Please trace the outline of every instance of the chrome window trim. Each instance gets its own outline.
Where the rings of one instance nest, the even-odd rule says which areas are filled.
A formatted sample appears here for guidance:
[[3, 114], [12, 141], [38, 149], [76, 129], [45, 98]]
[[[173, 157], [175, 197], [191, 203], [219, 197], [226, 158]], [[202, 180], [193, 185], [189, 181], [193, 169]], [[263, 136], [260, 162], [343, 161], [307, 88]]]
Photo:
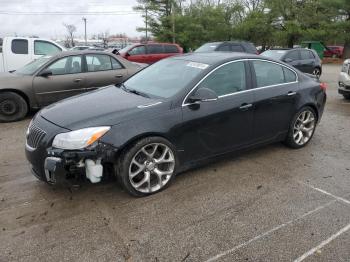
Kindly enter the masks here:
[[220, 68], [228, 64], [245, 61], [260, 61], [272, 63], [286, 68], [290, 70], [294, 73], [296, 77], [296, 81], [283, 83], [272, 85], [254, 88], [240, 91], [232, 93], [219, 96], [218, 95], [218, 99], [226, 97], [240, 94], [248, 92], [255, 90], [258, 90], [273, 87], [289, 84], [299, 83], [299, 79], [298, 75], [296, 71], [290, 67], [280, 63], [268, 60], [256, 58], [247, 58], [243, 59], [240, 59], [232, 61], [230, 61], [220, 65], [213, 69], [204, 76], [187, 94], [183, 100], [182, 105], [182, 107], [194, 104], [196, 103], [185, 103], [185, 102], [188, 97], [207, 77]]

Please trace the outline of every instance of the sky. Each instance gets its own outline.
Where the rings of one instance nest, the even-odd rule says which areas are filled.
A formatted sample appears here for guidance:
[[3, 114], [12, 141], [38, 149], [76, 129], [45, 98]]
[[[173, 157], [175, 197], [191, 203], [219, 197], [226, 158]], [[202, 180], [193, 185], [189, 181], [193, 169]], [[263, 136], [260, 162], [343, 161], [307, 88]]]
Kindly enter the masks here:
[[18, 36], [36, 36], [48, 38], [63, 38], [66, 34], [66, 30], [63, 24], [74, 24], [77, 29], [76, 35], [83, 38], [84, 34], [84, 26], [83, 17], [87, 18], [87, 35], [109, 32], [109, 34], [124, 33], [132, 37], [142, 34], [136, 31], [136, 27], [143, 26], [143, 20], [140, 14], [134, 11], [132, 7], [136, 5], [136, 0], [0, 0], [0, 37], [19, 35]]

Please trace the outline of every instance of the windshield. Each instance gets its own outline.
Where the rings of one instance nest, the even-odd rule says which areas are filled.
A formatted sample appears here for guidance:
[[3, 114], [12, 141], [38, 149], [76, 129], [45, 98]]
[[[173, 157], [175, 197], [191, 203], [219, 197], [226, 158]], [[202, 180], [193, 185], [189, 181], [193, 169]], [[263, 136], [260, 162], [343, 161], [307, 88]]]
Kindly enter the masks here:
[[33, 61], [26, 65], [15, 71], [16, 74], [28, 75], [32, 75], [33, 74], [42, 66], [51, 59], [51, 56], [44, 56], [40, 58]]
[[189, 61], [173, 59], [165, 59], [167, 60], [162, 60], [146, 68], [132, 77], [124, 83], [126, 89], [145, 94], [149, 96], [167, 98], [171, 97], [180, 91], [205, 69], [209, 66], [208, 65]]
[[280, 60], [280, 58], [288, 51], [286, 50], [268, 50], [260, 54], [263, 56], [264, 56], [275, 59]]
[[195, 50], [195, 52], [209, 52], [213, 51], [218, 47], [219, 43], [209, 43], [202, 45], [202, 46]]

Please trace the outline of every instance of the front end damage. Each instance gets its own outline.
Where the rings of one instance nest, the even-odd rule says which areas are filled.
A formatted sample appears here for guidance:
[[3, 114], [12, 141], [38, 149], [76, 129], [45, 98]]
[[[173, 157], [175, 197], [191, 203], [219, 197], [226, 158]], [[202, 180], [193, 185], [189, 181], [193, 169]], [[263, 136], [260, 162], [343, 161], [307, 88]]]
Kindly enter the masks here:
[[99, 142], [97, 145], [83, 150], [69, 150], [59, 149], [51, 147], [47, 149], [47, 156], [44, 162], [44, 172], [46, 181], [51, 184], [59, 184], [71, 180], [77, 181], [82, 180], [85, 176], [91, 183], [97, 183], [101, 181], [103, 174], [107, 171], [106, 168], [115, 162], [115, 156], [117, 149], [110, 145]]

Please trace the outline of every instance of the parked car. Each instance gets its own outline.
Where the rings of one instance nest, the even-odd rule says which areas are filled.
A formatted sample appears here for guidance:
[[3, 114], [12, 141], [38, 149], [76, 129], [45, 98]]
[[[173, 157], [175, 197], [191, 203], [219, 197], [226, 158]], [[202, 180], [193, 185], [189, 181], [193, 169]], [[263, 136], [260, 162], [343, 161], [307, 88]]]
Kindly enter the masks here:
[[345, 99], [350, 99], [350, 59], [346, 59], [343, 64], [342, 69], [339, 76], [338, 83], [339, 84], [338, 93], [344, 96]]
[[312, 49], [297, 48], [293, 49], [271, 49], [266, 51], [261, 54], [263, 56], [268, 57], [282, 61], [293, 66], [303, 72], [315, 75], [315, 76], [320, 77], [322, 73], [322, 62], [315, 51]]
[[60, 52], [65, 51], [65, 48], [54, 42], [50, 40], [38, 38], [11, 37], [10, 37], [5, 37], [2, 44], [2, 48], [0, 48], [0, 72], [7, 72], [15, 70], [40, 57], [44, 55], [52, 55]]
[[301, 148], [309, 143], [322, 116], [326, 99], [325, 86], [290, 66], [261, 56], [238, 53], [217, 52], [204, 54], [196, 53], [165, 59], [146, 68], [125, 81], [119, 88], [112, 86], [59, 102], [38, 112], [28, 128], [26, 143], [26, 155], [36, 176], [43, 181], [53, 184], [81, 175], [86, 176], [92, 182], [99, 182], [104, 171], [113, 170], [126, 191], [135, 196], [144, 196], [158, 192], [168, 186], [176, 174], [201, 162], [227, 153], [278, 141], [283, 141], [292, 148]]
[[175, 44], [167, 43], [149, 43], [147, 44], [136, 44], [130, 45], [120, 50], [115, 52], [115, 53], [120, 55], [127, 60], [135, 62], [151, 64], [168, 57], [181, 54], [183, 53], [183, 49], [179, 45]]
[[217, 51], [236, 52], [241, 52], [255, 54], [259, 54], [257, 49], [256, 48], [253, 43], [244, 41], [226, 41], [224, 42], [218, 42], [206, 43], [194, 51], [197, 52], [210, 52]]
[[343, 46], [327, 46], [325, 50], [324, 51], [324, 57], [325, 57], [342, 58], [343, 54], [344, 48]]
[[27, 114], [30, 109], [39, 108], [50, 104], [59, 100], [107, 85], [120, 83], [142, 68], [122, 58], [108, 53], [92, 51], [72, 51], [70, 52], [63, 52], [54, 56], [44, 56], [13, 72], [0, 74], [0, 122], [7, 122], [20, 120]]

